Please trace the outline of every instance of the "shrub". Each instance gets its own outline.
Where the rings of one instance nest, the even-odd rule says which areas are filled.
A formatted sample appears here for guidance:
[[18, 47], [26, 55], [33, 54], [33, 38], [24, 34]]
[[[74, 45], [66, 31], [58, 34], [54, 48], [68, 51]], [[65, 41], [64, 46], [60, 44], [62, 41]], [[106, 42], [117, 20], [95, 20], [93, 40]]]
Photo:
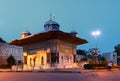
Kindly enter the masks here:
[[84, 67], [84, 69], [93, 69], [94, 68], [94, 64], [85, 64]]
[[10, 67], [14, 65], [15, 65], [15, 59], [11, 54], [7, 59], [8, 66]]
[[85, 64], [84, 67], [84, 69], [93, 69], [98, 68], [98, 69], [102, 67], [102, 68], [106, 68], [106, 64]]
[[11, 68], [7, 65], [0, 65], [1, 70], [2, 69], [6, 69]]

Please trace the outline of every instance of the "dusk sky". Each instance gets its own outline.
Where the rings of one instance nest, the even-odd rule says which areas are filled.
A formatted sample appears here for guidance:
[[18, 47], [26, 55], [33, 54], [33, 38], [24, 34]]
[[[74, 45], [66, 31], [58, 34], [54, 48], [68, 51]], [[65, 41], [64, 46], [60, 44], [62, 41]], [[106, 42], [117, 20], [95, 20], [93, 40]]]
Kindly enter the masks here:
[[97, 45], [101, 52], [101, 53], [108, 52], [113, 52], [114, 50], [114, 46], [120, 43], [120, 0], [0, 0], [0, 37], [2, 37], [5, 41], [9, 42], [15, 39], [21, 38], [21, 33], [24, 31], [26, 31], [26, 26], [28, 29], [32, 34], [40, 32], [44, 30], [44, 23], [50, 19], [50, 11], [54, 17], [55, 15], [55, 21], [59, 23], [60, 25], [60, 29], [65, 32], [71, 32], [73, 29], [77, 31], [78, 32], [78, 36], [81, 38], [88, 40], [89, 43], [78, 46], [78, 49], [88, 50], [90, 48], [94, 48], [95, 46], [95, 40], [94, 36], [91, 35], [91, 32], [95, 30], [99, 30], [101, 31], [101, 35], [97, 36]]

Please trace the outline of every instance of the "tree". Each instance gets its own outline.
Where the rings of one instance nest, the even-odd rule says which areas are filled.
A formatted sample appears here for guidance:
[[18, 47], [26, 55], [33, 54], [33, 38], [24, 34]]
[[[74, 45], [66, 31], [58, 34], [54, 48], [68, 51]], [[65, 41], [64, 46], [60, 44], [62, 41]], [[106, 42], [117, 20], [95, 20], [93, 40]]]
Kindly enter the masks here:
[[85, 55], [86, 57], [86, 51], [84, 50], [78, 49], [77, 51], [77, 55]]
[[88, 50], [88, 54], [87, 55], [88, 59], [94, 63], [100, 63], [100, 62], [105, 60], [105, 59], [101, 54], [100, 56], [100, 52], [98, 48], [92, 48]]
[[[117, 57], [120, 57], [120, 44], [118, 44], [115, 46], [114, 47], [115, 50], [113, 50], [117, 53]], [[117, 58], [117, 62], [119, 65], [120, 62], [120, 58]]]
[[4, 41], [0, 36], [0, 42], [6, 43], [6, 41]]
[[88, 60], [88, 58], [87, 57], [83, 57], [82, 59], [81, 57], [81, 62], [89, 61]]
[[100, 52], [98, 48], [92, 48], [88, 50], [88, 52], [89, 54], [95, 56], [93, 55], [97, 55], [98, 56]]
[[7, 59], [8, 66], [10, 67], [14, 65], [15, 65], [15, 59], [11, 54]]
[[89, 54], [87, 56], [89, 60], [90, 61], [94, 61], [94, 59], [93, 55]]
[[87, 61], [87, 59], [86, 55], [87, 55], [85, 50], [78, 49], [77, 52], [78, 59], [76, 60], [79, 62]]
[[120, 56], [120, 44], [118, 44], [118, 45], [114, 47], [115, 51], [117, 54], [117, 56]]
[[105, 57], [103, 57], [103, 56], [99, 54], [98, 56], [98, 60], [100, 64], [101, 63], [105, 61], [106, 61]]

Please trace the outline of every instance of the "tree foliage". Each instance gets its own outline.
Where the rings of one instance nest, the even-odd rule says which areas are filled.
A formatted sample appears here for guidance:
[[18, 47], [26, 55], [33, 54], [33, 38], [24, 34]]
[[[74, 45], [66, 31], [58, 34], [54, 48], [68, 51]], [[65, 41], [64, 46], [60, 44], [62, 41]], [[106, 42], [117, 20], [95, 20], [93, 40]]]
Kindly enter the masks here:
[[81, 57], [81, 62], [88, 61], [88, 58], [87, 57], [83, 57], [82, 59]]
[[98, 56], [100, 52], [98, 48], [91, 48], [88, 50], [88, 54], [92, 55], [96, 55], [97, 54]]
[[[115, 50], [113, 50], [117, 53], [117, 57], [120, 57], [120, 44], [118, 44], [115, 46], [114, 47]], [[117, 62], [119, 66], [120, 64], [120, 58], [117, 58]]]
[[0, 42], [6, 43], [6, 41], [4, 41], [0, 36]]
[[118, 44], [114, 47], [116, 54], [117, 52], [117, 56], [120, 56], [120, 44]]
[[98, 56], [98, 60], [102, 61], [106, 61], [105, 57], [103, 57], [103, 56], [99, 54]]
[[77, 55], [86, 55], [86, 51], [84, 50], [78, 49], [77, 51]]
[[16, 64], [14, 63], [16, 62], [14, 57], [11, 55], [7, 58], [8, 67], [9, 65], [10, 67]]
[[[106, 61], [105, 57], [103, 57], [100, 53], [99, 49], [93, 48], [89, 49], [88, 51], [79, 49], [77, 51], [77, 55], [82, 55], [82, 58], [80, 60], [81, 62], [85, 61], [89, 61], [94, 62], [95, 61], [95, 57], [99, 58], [98, 59], [99, 64], [101, 62]], [[95, 53], [97, 52], [97, 56], [95, 56]], [[96, 50], [97, 50], [98, 51], [96, 51]]]

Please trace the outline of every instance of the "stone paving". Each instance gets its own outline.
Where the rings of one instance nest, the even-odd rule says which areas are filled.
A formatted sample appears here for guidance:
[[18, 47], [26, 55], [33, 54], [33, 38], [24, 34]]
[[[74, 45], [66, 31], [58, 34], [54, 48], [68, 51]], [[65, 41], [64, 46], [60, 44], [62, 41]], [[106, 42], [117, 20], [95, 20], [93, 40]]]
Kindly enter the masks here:
[[45, 72], [47, 71], [43, 72], [45, 73], [36, 71], [26, 72], [27, 71], [21, 72], [12, 72], [14, 71], [7, 72], [5, 72], [9, 70], [4, 71], [6, 70], [2, 71], [4, 72], [0, 72], [0, 81], [23, 81], [21, 80], [26, 81], [120, 81], [120, 70], [114, 69], [116, 70], [109, 71], [105, 69], [103, 70], [81, 70], [81, 72], [79, 73], [72, 73], [73, 70], [72, 69], [70, 74], [69, 72], [67, 73], [63, 72], [59, 73], [61, 72], [57, 72], [51, 73], [53, 72]]

